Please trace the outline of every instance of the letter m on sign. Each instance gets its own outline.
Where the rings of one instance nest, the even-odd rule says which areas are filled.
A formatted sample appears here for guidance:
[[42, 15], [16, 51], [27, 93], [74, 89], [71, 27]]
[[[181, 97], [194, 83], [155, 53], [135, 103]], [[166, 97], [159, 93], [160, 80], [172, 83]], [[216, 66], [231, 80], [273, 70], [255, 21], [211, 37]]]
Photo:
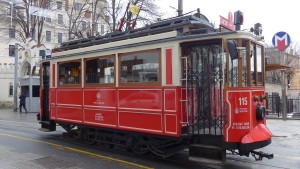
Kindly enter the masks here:
[[289, 35], [290, 34], [288, 34], [285, 32], [280, 32], [276, 33], [273, 37], [272, 42], [275, 47], [280, 51], [282, 51], [286, 49], [290, 44], [291, 43], [291, 39]]

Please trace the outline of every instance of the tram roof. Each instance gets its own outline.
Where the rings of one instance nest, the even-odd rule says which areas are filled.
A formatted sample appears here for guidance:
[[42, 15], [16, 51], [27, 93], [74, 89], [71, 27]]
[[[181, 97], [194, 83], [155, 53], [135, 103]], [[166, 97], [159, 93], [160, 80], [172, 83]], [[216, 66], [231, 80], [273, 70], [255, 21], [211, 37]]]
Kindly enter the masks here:
[[[249, 38], [249, 35], [253, 36], [254, 39], [256, 35], [252, 33], [243, 31], [219, 31], [214, 29], [213, 26], [205, 16], [199, 13], [194, 14], [196, 15], [191, 15], [171, 18], [140, 28], [123, 32], [117, 32], [109, 33], [103, 36], [99, 36], [69, 41], [62, 43], [61, 47], [54, 49], [52, 53], [60, 52], [60, 54], [56, 56], [54, 55], [52, 58], [60, 57], [59, 58], [81, 54], [111, 50], [119, 48], [132, 47], [136, 46], [169, 41], [179, 40], [188, 41], [189, 39], [200, 38], [208, 38], [227, 35], [226, 37], [231, 38], [230, 34], [233, 34], [232, 38], [236, 38], [237, 33], [241, 39], [243, 37]], [[105, 44], [105, 48], [101, 48], [95, 46], [102, 45]], [[87, 47], [89, 47], [84, 50], [81, 49]]]
[[115, 32], [109, 33], [103, 36], [98, 36], [87, 38], [85, 38], [63, 42], [60, 47], [55, 50], [68, 50], [85, 47], [102, 44], [129, 39], [146, 36], [158, 34], [172, 31], [176, 30], [183, 33], [187, 31], [182, 29], [189, 28], [191, 34], [195, 34], [213, 32], [215, 31], [213, 26], [205, 16], [201, 14], [194, 14], [196, 15], [191, 15], [171, 18], [148, 25], [144, 27], [131, 30], [122, 32]]

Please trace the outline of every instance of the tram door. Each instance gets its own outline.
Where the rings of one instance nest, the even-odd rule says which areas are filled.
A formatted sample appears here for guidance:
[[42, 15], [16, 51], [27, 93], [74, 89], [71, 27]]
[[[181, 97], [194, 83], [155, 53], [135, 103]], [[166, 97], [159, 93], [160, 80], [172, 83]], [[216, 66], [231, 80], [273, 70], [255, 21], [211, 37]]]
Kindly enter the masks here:
[[183, 95], [187, 96], [185, 109], [186, 108], [187, 113], [187, 122], [189, 126], [189, 130], [190, 134], [206, 135], [222, 135], [223, 118], [222, 109], [223, 73], [223, 57], [222, 42], [217, 40], [213, 41], [207, 41], [182, 44], [183, 61], [182, 76], [186, 77], [186, 81], [182, 79], [182, 85], [186, 90]]
[[54, 121], [50, 120], [50, 112], [49, 105], [50, 105], [49, 101], [49, 96], [50, 78], [50, 63], [48, 62], [46, 62], [42, 64], [42, 71], [41, 76], [43, 76], [39, 79], [43, 80], [41, 82], [42, 87], [41, 88], [41, 110], [40, 114], [41, 126], [42, 130], [55, 131], [56, 129], [56, 123], [55, 125]]

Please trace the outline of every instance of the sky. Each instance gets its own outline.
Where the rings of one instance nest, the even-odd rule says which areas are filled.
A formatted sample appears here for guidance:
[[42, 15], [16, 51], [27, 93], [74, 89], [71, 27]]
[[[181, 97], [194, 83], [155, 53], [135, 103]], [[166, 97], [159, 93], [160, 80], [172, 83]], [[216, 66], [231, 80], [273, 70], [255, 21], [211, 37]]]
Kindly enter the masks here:
[[[255, 23], [261, 23], [263, 31], [262, 34], [264, 37], [266, 44], [273, 46], [272, 41], [273, 36], [278, 32], [282, 31], [286, 32], [291, 36], [292, 46], [299, 46], [300, 38], [300, 6], [298, 5], [296, 0], [269, 0], [225, 0], [211, 0], [207, 1], [201, 0], [183, 0], [183, 13], [187, 13], [196, 9], [200, 7], [200, 12], [206, 16], [212, 23], [215, 23], [216, 27], [219, 27], [220, 19], [220, 15], [228, 19], [228, 13], [231, 12], [234, 14], [234, 12], [239, 10], [244, 13], [244, 23], [241, 27], [241, 30], [247, 29], [249, 30], [252, 26], [253, 28]], [[178, 0], [156, 0], [156, 3], [160, 6], [161, 10], [165, 15], [163, 16], [174, 16], [177, 14], [175, 9], [171, 8], [171, 6], [177, 9], [178, 7]]]

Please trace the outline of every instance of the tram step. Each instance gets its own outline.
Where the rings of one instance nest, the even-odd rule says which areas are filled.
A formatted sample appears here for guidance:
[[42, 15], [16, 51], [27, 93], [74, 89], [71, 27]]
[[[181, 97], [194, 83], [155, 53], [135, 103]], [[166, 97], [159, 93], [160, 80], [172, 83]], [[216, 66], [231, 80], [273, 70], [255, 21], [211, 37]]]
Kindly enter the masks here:
[[51, 131], [55, 131], [56, 129], [56, 123], [54, 121], [50, 120], [51, 121], [42, 121], [40, 122], [41, 126], [41, 129], [39, 130], [47, 132]]
[[208, 145], [200, 144], [191, 144], [189, 148], [189, 154], [190, 160], [202, 162], [216, 164], [220, 164], [225, 163], [226, 159], [226, 150], [222, 149], [222, 147]]

